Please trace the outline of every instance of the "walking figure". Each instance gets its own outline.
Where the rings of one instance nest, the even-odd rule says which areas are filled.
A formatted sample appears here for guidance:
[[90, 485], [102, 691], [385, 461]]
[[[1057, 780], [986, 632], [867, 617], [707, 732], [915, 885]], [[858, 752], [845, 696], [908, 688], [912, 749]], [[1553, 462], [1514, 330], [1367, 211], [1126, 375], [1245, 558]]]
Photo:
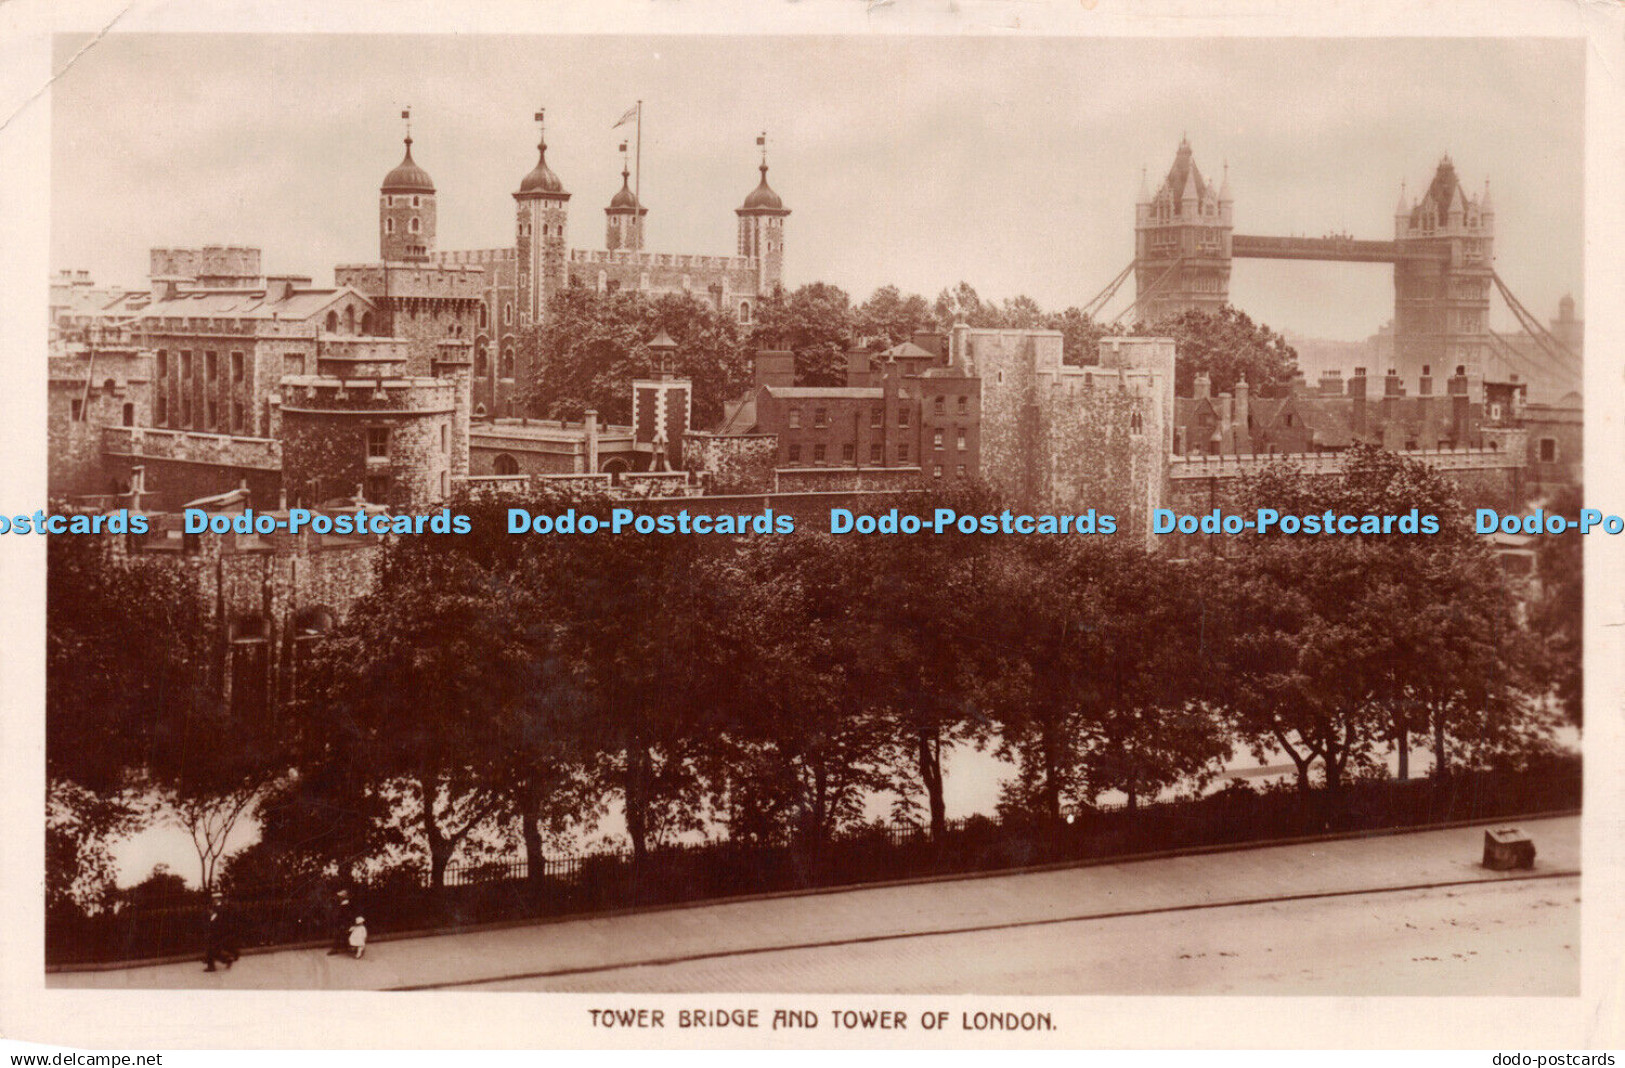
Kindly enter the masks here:
[[328, 914], [328, 922], [331, 934], [331, 945], [327, 955], [348, 955], [351, 951], [349, 940], [350, 920], [354, 915], [348, 891], [341, 889], [338, 893], [336, 902]]
[[361, 959], [364, 953], [367, 935], [364, 917], [357, 915], [348, 930], [348, 945], [355, 959]]
[[233, 920], [225, 907], [223, 895], [215, 891], [211, 896], [206, 931], [205, 972], [216, 972], [216, 962], [225, 964], [228, 969], [240, 957]]

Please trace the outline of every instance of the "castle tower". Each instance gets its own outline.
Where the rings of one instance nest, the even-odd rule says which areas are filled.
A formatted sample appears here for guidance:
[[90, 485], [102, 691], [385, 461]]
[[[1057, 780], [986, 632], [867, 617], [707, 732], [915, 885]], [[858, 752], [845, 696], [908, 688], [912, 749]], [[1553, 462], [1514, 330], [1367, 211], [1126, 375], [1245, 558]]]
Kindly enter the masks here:
[[1194, 161], [1188, 140], [1182, 138], [1172, 167], [1154, 196], [1143, 182], [1136, 210], [1135, 270], [1139, 320], [1154, 321], [1189, 310], [1216, 311], [1228, 302], [1228, 285], [1231, 267], [1232, 203], [1227, 167], [1220, 188], [1203, 178]]
[[[551, 296], [566, 285], [567, 259], [566, 230], [569, 195], [545, 161], [545, 127], [538, 143], [539, 158], [536, 166], [527, 174], [514, 194], [516, 209], [519, 305], [521, 310], [521, 326], [540, 323]], [[543, 122], [544, 112], [537, 111], [535, 118], [539, 125]]]
[[1403, 382], [1413, 382], [1426, 374], [1436, 379], [1452, 377], [1461, 367], [1470, 381], [1481, 381], [1489, 352], [1488, 315], [1493, 266], [1494, 212], [1487, 186], [1481, 199], [1465, 194], [1449, 156], [1445, 156], [1425, 192], [1409, 209], [1396, 215], [1396, 242], [1400, 255], [1395, 264], [1394, 366]]
[[759, 169], [761, 176], [759, 184], [746, 198], [741, 208], [735, 210], [738, 220], [738, 254], [755, 262], [757, 277], [757, 294], [766, 296], [782, 284], [783, 236], [783, 221], [791, 212], [784, 207], [781, 199], [768, 185], [764, 134], [758, 137], [758, 145], [763, 148]]
[[[379, 217], [380, 255], [384, 262], [426, 262], [434, 251], [436, 227], [436, 206], [435, 187], [429, 175], [412, 159], [412, 141], [409, 126], [404, 140], [405, 154], [402, 162], [387, 175], [381, 184]], [[409, 120], [409, 111], [402, 111], [402, 118]]]
[[644, 248], [644, 218], [648, 210], [640, 205], [638, 198], [629, 186], [630, 172], [624, 157], [625, 147], [623, 143], [623, 187], [614, 196], [606, 210], [606, 247], [609, 251], [624, 250], [636, 252]]

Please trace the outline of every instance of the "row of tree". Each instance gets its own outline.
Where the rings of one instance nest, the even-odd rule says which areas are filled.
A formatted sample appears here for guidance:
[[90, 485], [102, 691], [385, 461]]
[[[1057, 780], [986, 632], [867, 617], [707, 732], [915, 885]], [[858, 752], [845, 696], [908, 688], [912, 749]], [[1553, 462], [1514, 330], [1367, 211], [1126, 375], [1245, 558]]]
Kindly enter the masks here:
[[[62, 899], [86, 900], [107, 875], [102, 843], [132, 815], [119, 799], [159, 792], [193, 814], [241, 813], [244, 794], [258, 803], [262, 842], [225, 863], [237, 883], [281, 883], [426, 859], [435, 886], [454, 858], [513, 844], [540, 874], [544, 859], [621, 810], [634, 858], [684, 832], [724, 833], [732, 839], [817, 846], [860, 823], [877, 795], [942, 834], [946, 807], [945, 753], [958, 746], [989, 747], [1017, 769], [1000, 803], [1006, 816], [1052, 821], [1115, 790], [1130, 803], [1206, 783], [1238, 749], [1295, 763], [1307, 810], [1336, 805], [1342, 785], [1398, 751], [1402, 776], [1413, 737], [1428, 739], [1438, 766], [1515, 761], [1549, 743], [1559, 697], [1578, 703], [1577, 660], [1563, 655], [1564, 629], [1542, 632], [1439, 474], [1410, 460], [1360, 447], [1340, 479], [1307, 479], [1283, 467], [1247, 491], [1280, 511], [1439, 514], [1443, 532], [1432, 536], [1250, 536], [1147, 552], [1126, 537], [1012, 535], [512, 536], [503, 532], [506, 507], [594, 509], [591, 499], [466, 500], [475, 530], [465, 538], [396, 538], [381, 553], [375, 587], [329, 635], [300, 678], [300, 697], [273, 722], [235, 722], [207, 700], [211, 635], [184, 580], [159, 565], [106, 570], [73, 538], [52, 541], [49, 770], [60, 819], [52, 838], [52, 882]], [[897, 499], [898, 506], [998, 514], [1004, 505], [981, 489]]]
[[[1059, 330], [1063, 336], [1063, 359], [1077, 365], [1096, 363], [1099, 338], [1128, 329], [1112, 323], [1097, 322], [1075, 307], [1049, 313], [1025, 295], [999, 303], [984, 301], [964, 282], [930, 301], [886, 285], [858, 305], [836, 286], [816, 282], [773, 295], [759, 304], [754, 322], [748, 325], [707, 303], [681, 293], [650, 297], [633, 291], [606, 293], [583, 287], [562, 290], [554, 299], [545, 322], [521, 337], [534, 375], [528, 386], [532, 412], [544, 418], [579, 419], [588, 408], [621, 425], [630, 421], [629, 381], [660, 369], [649, 345], [663, 330], [679, 344], [672, 370], [693, 380], [695, 425], [708, 428], [722, 418], [725, 404], [749, 389], [755, 353], [768, 348], [794, 352], [798, 380], [807, 385], [843, 385], [848, 351], [881, 351], [923, 333], [948, 331], [956, 322], [976, 327]], [[1209, 372], [1214, 391], [1230, 390], [1243, 374], [1255, 391], [1279, 388], [1296, 374], [1296, 354], [1279, 335], [1228, 306], [1220, 312], [1191, 312], [1134, 327], [1135, 332], [1176, 338], [1179, 354], [1175, 391], [1188, 396], [1196, 373]]]

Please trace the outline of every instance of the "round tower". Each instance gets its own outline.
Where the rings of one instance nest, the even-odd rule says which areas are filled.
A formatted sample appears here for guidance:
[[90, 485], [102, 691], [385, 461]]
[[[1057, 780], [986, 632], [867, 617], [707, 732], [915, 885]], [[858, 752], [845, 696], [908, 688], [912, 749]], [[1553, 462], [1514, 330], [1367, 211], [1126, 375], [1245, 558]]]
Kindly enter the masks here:
[[614, 196], [606, 210], [606, 248], [611, 251], [624, 250], [636, 252], [644, 248], [644, 218], [648, 209], [640, 205], [637, 194], [629, 187], [630, 172], [623, 154], [623, 186]]
[[565, 192], [561, 181], [546, 163], [544, 112], [538, 111], [534, 117], [539, 125], [538, 162], [524, 178], [513, 195], [516, 201], [516, 240], [521, 326], [540, 322], [551, 296], [566, 284], [567, 259], [566, 232], [569, 193]]
[[430, 177], [414, 160], [412, 154], [413, 140], [408, 129], [404, 139], [405, 153], [402, 162], [386, 175], [380, 189], [380, 254], [384, 262], [421, 262], [429, 259], [434, 250], [436, 227], [435, 187]]
[[767, 182], [768, 166], [765, 155], [765, 133], [758, 137], [758, 145], [763, 148], [759, 169], [761, 177], [758, 185], [746, 198], [741, 208], [735, 210], [738, 220], [738, 254], [753, 261], [756, 268], [758, 297], [768, 295], [782, 283], [783, 235], [783, 221], [791, 213]]

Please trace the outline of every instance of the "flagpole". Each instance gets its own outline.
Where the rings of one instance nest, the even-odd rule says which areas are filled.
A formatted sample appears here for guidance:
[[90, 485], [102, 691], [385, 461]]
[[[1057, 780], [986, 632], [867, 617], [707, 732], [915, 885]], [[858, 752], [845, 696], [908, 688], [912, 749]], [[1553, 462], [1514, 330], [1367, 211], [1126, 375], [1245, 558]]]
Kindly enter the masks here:
[[[637, 102], [637, 118], [636, 155], [634, 185], [634, 197], [637, 208], [641, 217], [641, 197], [640, 193], [641, 171], [641, 98]], [[641, 228], [641, 221], [636, 224]]]

